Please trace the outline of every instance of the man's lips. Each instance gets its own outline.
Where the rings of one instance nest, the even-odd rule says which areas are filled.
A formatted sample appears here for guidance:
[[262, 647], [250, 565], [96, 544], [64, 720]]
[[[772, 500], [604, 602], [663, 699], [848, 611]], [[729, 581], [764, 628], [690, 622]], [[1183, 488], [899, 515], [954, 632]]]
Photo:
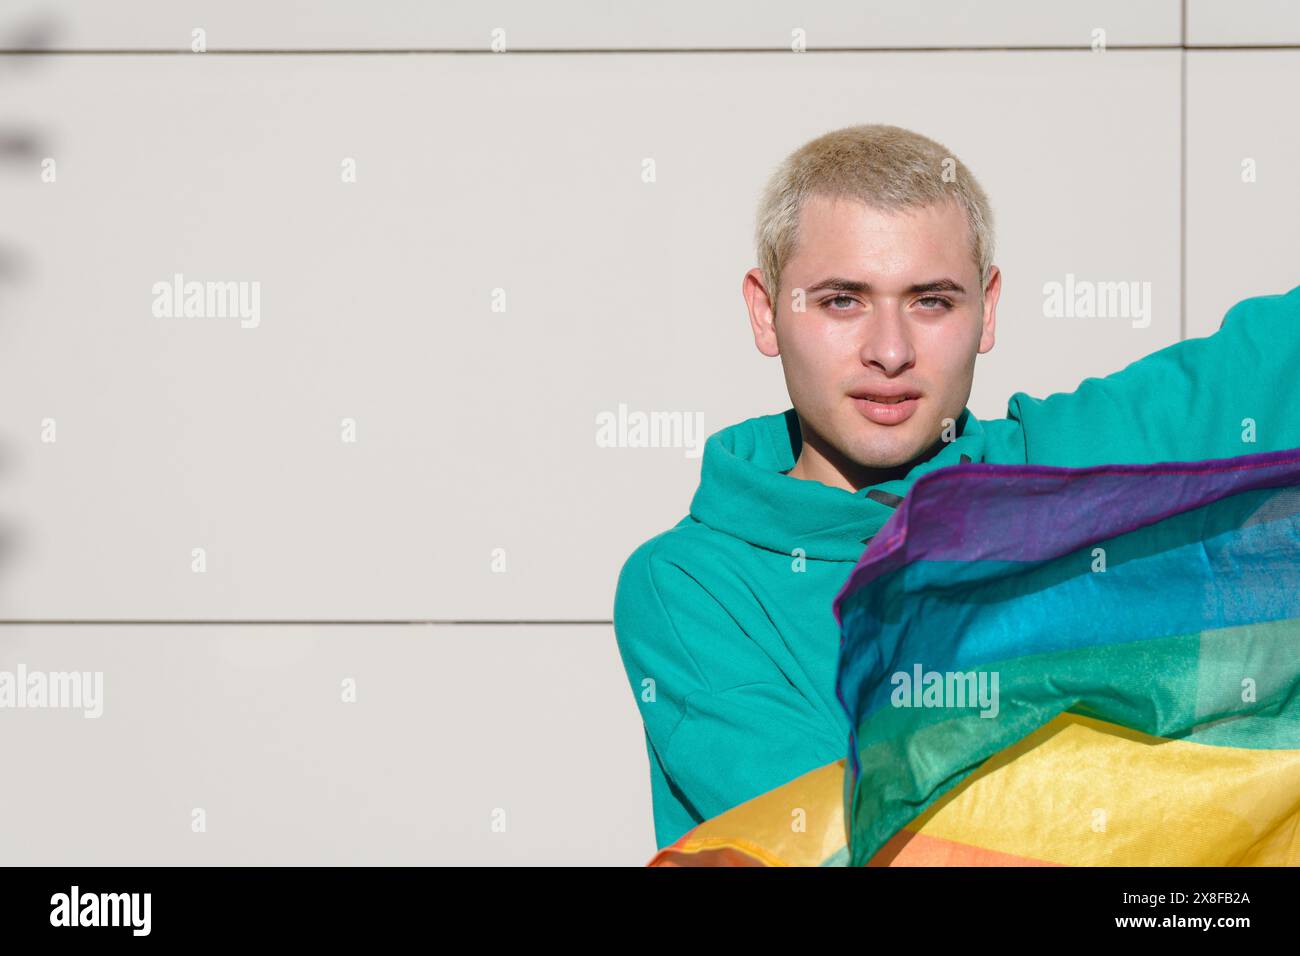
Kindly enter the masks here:
[[888, 403], [903, 399], [920, 398], [920, 393], [913, 389], [881, 386], [882, 387], [862, 388], [854, 389], [849, 393], [849, 397], [867, 399], [881, 403]]
[[895, 389], [873, 389], [869, 390], [855, 390], [850, 393], [851, 401], [864, 416], [875, 423], [885, 425], [897, 425], [909, 419], [916, 410], [919, 403], [920, 393], [911, 390]]

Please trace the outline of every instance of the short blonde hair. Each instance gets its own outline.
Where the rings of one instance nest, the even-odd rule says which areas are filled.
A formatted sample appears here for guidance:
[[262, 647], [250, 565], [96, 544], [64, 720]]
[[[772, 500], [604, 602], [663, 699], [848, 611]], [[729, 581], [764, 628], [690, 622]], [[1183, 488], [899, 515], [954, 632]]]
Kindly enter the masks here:
[[875, 124], [848, 127], [822, 135], [799, 148], [776, 169], [765, 187], [758, 212], [755, 238], [759, 265], [775, 309], [782, 270], [795, 250], [800, 210], [809, 195], [854, 198], [873, 208], [891, 212], [919, 208], [955, 201], [965, 214], [982, 291], [990, 278], [994, 246], [993, 218], [987, 197], [972, 173], [946, 147], [920, 134], [895, 126]]

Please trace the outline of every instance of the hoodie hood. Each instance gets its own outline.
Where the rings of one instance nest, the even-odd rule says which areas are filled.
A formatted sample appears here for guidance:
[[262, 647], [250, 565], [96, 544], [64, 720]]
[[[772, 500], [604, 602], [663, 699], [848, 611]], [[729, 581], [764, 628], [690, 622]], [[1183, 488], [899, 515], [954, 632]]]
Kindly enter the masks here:
[[757, 546], [789, 555], [799, 547], [809, 559], [857, 562], [871, 537], [880, 530], [919, 476], [935, 469], [968, 461], [984, 461], [984, 434], [980, 422], [965, 408], [957, 422], [958, 438], [945, 446], [934, 457], [912, 469], [905, 478], [886, 481], [855, 492], [784, 474], [796, 464], [802, 445], [801, 431], [794, 407], [783, 412], [751, 418], [713, 433], [705, 444], [699, 486], [691, 502], [690, 515], [704, 525]]

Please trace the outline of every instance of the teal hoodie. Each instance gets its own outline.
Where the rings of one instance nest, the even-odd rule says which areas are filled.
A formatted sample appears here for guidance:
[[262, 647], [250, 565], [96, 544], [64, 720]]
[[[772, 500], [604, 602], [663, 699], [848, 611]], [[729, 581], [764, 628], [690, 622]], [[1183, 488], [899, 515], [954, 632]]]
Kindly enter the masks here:
[[635, 549], [620, 571], [614, 605], [614, 625], [621, 656], [644, 723], [657, 845], [664, 847], [704, 820], [846, 754], [849, 726], [834, 689], [840, 636], [831, 605], [866, 546], [921, 474], [967, 461], [1080, 467], [1097, 464], [1203, 460], [1300, 447], [1300, 290], [1248, 299], [1229, 309], [1217, 333], [1165, 347], [1104, 378], [1086, 378], [1076, 390], [1039, 399], [1018, 391], [1011, 397], [1006, 418], [980, 421], [965, 408], [957, 423], [957, 438], [906, 476], [854, 492], [786, 475], [798, 458], [802, 440], [794, 409], [746, 420], [711, 435], [705, 444], [700, 481], [686, 518]]

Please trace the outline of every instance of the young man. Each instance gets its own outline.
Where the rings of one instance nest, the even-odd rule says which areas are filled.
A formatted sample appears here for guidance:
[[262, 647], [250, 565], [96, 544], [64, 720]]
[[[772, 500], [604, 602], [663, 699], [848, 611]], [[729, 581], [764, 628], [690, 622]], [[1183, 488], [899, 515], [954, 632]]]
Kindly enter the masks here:
[[698, 823], [846, 754], [849, 726], [834, 691], [839, 638], [831, 603], [869, 542], [920, 474], [969, 461], [1067, 466], [1230, 457], [1300, 445], [1300, 416], [1293, 411], [1293, 369], [1300, 364], [1300, 291], [1244, 301], [1230, 311], [1217, 335], [1171, 345], [1105, 378], [1089, 378], [1075, 391], [1037, 400], [1017, 391], [1004, 419], [978, 421], [967, 409], [976, 356], [993, 348], [1001, 276], [993, 263], [993, 225], [987, 197], [967, 168], [939, 143], [895, 126], [857, 126], [826, 134], [800, 148], [777, 169], [762, 197], [757, 232], [759, 262], [742, 283], [757, 348], [780, 359], [793, 407], [783, 413], [752, 418], [712, 435], [706, 443], [699, 488], [683, 521], [637, 548], [622, 568], [613, 610], [617, 641], [645, 726], [657, 844], [663, 848]]

